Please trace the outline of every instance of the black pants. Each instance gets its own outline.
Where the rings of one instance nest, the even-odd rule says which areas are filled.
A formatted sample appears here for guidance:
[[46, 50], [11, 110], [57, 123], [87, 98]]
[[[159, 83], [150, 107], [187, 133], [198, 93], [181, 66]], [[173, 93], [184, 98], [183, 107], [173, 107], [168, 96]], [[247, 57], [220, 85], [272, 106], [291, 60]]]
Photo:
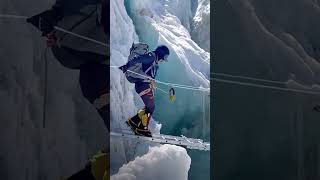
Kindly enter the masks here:
[[136, 83], [135, 85], [135, 89], [138, 94], [139, 94], [143, 101], [145, 105], [146, 112], [151, 114], [152, 115], [155, 109], [155, 106], [153, 92], [152, 88], [150, 87], [150, 83]]
[[96, 63], [100, 64], [107, 59], [109, 59], [109, 57], [105, 55], [95, 53], [87, 51], [81, 51], [75, 50], [71, 48], [63, 46], [53, 46], [51, 49], [57, 60], [64, 66], [71, 69], [80, 69], [81, 65], [86, 64]]
[[73, 69], [80, 69], [80, 75], [79, 79], [82, 92], [84, 96], [90, 103], [94, 105], [99, 114], [103, 120], [109, 132], [110, 132], [110, 103], [109, 99], [110, 85], [110, 66], [106, 65], [100, 63], [109, 59], [109, 57], [91, 52], [78, 51], [70, 48], [64, 47], [56, 47], [58, 46], [52, 48], [53, 53], [59, 62], [66, 67]]
[[110, 117], [110, 108], [109, 93], [110, 87], [109, 82], [110, 84], [109, 77], [110, 70], [109, 66], [105, 65], [97, 64], [93, 63], [95, 64], [85, 64], [80, 67], [80, 78], [79, 76], [81, 90], [85, 98], [92, 104], [93, 104], [104, 121], [105, 124], [108, 130], [109, 132], [110, 130], [110, 123], [109, 125]]

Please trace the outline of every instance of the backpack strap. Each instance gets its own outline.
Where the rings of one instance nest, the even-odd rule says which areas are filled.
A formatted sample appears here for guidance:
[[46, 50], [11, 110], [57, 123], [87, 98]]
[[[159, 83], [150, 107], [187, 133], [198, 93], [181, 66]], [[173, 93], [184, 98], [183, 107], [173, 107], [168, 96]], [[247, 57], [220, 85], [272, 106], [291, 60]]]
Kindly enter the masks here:
[[153, 64], [144, 72], [146, 73], [150, 71], [156, 64], [154, 61]]
[[[156, 57], [156, 61], [154, 61], [150, 67], [143, 73], [147, 74], [153, 67], [154, 69], [155, 64], [156, 66], [156, 62], [158, 59], [157, 55]], [[152, 74], [152, 78], [154, 78], [155, 73], [153, 70]], [[153, 53], [152, 53], [153, 55], [155, 54]]]

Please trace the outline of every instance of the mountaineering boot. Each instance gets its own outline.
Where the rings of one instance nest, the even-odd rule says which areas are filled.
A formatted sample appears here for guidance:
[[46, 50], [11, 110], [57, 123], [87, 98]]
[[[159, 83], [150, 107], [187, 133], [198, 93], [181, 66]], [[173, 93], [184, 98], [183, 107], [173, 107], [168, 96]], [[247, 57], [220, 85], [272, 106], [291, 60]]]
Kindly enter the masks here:
[[150, 114], [151, 113], [145, 113], [145, 110], [139, 110], [137, 114], [131, 118], [128, 119], [127, 124], [129, 125], [136, 135], [141, 135], [150, 137], [152, 136], [150, 130], [148, 129], [148, 125], [151, 117]]
[[138, 125], [137, 130], [136, 128], [136, 133], [140, 135], [142, 135], [150, 137], [152, 136], [150, 130], [148, 129], [148, 125], [151, 117], [150, 113], [148, 113], [143, 109], [138, 111], [138, 115], [140, 122]]
[[136, 128], [137, 128], [140, 121], [139, 116], [138, 118], [138, 114], [136, 114], [136, 115], [128, 119], [126, 123], [131, 127], [134, 132]]

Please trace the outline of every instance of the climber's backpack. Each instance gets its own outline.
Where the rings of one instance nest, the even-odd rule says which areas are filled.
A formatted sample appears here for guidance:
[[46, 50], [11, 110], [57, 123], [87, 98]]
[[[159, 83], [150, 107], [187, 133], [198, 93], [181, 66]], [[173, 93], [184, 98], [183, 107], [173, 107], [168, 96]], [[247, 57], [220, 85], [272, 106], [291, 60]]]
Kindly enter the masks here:
[[[125, 74], [126, 77], [129, 82], [134, 83], [146, 81], [149, 81], [145, 77], [141, 76], [146, 74], [147, 73], [143, 71], [142, 67], [142, 63], [136, 63], [128, 67], [128, 68]], [[143, 43], [133, 43], [131, 48], [130, 49], [130, 54], [128, 57], [128, 62], [139, 56], [146, 54], [149, 52], [149, 47], [147, 44]], [[149, 70], [148, 68], [147, 72]]]

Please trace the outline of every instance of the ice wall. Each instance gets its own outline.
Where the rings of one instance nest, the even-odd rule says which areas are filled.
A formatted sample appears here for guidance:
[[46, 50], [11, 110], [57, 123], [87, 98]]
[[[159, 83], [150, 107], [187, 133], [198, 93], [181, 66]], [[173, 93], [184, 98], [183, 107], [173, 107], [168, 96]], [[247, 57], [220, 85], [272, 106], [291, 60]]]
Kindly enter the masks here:
[[[126, 119], [132, 116], [137, 112], [137, 108], [134, 102], [134, 85], [128, 82], [125, 78], [123, 74], [117, 67], [122, 65], [127, 62], [127, 58], [129, 54], [129, 50], [133, 42], [139, 40], [135, 32], [134, 27], [131, 20], [125, 11], [124, 4], [123, 0], [114, 1], [114, 0], [110, 2], [110, 25], [111, 35], [110, 39], [111, 65], [115, 67], [111, 67], [110, 76], [111, 81], [110, 82], [111, 118], [111, 130], [115, 131], [124, 127], [125, 125], [124, 123]], [[122, 139], [116, 138], [111, 137], [111, 172], [112, 174], [118, 171], [119, 168], [125, 163], [127, 163], [127, 154], [126, 152], [129, 147], [127, 141], [122, 141]]]
[[191, 24], [191, 35], [193, 40], [203, 49], [208, 52], [210, 52], [210, 0], [198, 0], [198, 3], [196, 12], [193, 18], [193, 20]]

